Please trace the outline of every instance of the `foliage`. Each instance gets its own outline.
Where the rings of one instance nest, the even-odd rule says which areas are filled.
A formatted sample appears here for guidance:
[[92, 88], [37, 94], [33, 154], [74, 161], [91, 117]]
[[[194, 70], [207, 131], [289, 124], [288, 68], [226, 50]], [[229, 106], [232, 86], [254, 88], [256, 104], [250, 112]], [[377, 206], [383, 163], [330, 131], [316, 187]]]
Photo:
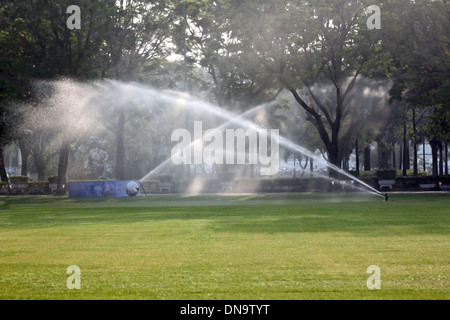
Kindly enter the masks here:
[[51, 183], [57, 183], [57, 181], [58, 177], [56, 176], [49, 176], [48, 178], [48, 182]]
[[[418, 177], [423, 177], [428, 176], [428, 173], [425, 171], [418, 171]], [[410, 177], [414, 176], [414, 174], [413, 170], [407, 170], [406, 172], [408, 177]], [[403, 171], [401, 170], [397, 170], [397, 177], [402, 177], [403, 175]]]
[[450, 81], [448, 77], [450, 66], [450, 54], [448, 50], [450, 21], [448, 17], [448, 4], [444, 1], [431, 1], [425, 0], [417, 1], [397, 0], [395, 1], [386, 1], [386, 23], [390, 26], [381, 31], [384, 39], [383, 46], [391, 55], [393, 62], [391, 69], [395, 82], [391, 92], [391, 97], [398, 100], [404, 99], [412, 105], [421, 107], [434, 106], [442, 106], [446, 111], [450, 110]]
[[41, 181], [34, 181], [29, 183], [27, 188], [26, 191], [27, 194], [36, 195], [50, 194], [50, 191], [49, 182]]
[[[220, 1], [214, 2], [202, 1], [189, 2], [188, 10], [189, 22], [187, 26], [188, 58], [192, 62], [198, 63], [209, 77], [211, 83], [206, 83], [209, 93], [219, 105], [232, 109], [247, 109], [276, 98], [279, 92], [279, 87], [276, 83], [274, 77], [267, 73], [264, 67], [253, 52], [248, 47], [241, 29], [243, 22], [242, 18], [247, 4], [235, 1]], [[177, 47], [183, 47], [182, 39], [178, 35], [175, 39]], [[183, 34], [180, 29], [179, 35]]]
[[174, 180], [174, 176], [169, 174], [161, 174], [156, 176], [156, 180], [160, 181], [161, 182], [168, 183], [172, 183]]
[[[308, 119], [315, 127], [324, 145], [331, 163], [338, 165], [343, 154], [340, 150], [340, 142], [349, 140], [347, 135], [353, 134], [352, 126], [355, 121], [352, 117], [357, 114], [351, 111], [347, 101], [348, 96], [352, 91], [359, 76], [379, 73], [374, 71], [375, 66], [380, 72], [388, 61], [381, 52], [376, 33], [370, 32], [364, 28], [366, 19], [364, 12], [367, 3], [363, 1], [331, 1], [327, 2], [317, 1], [304, 2], [288, 1], [260, 1], [262, 2], [243, 5], [242, 12], [249, 18], [240, 21], [243, 40], [247, 53], [257, 60], [270, 76], [275, 77], [281, 86], [291, 92], [297, 103], [308, 115]], [[314, 91], [313, 86], [323, 84], [332, 86], [332, 100], [324, 99], [323, 95]], [[297, 90], [306, 89], [307, 97], [301, 96]]]
[[4, 146], [13, 141], [17, 137], [18, 131], [17, 129], [20, 124], [22, 119], [21, 115], [15, 106], [10, 103], [10, 101], [0, 101], [0, 144]]
[[397, 178], [396, 177], [397, 173], [395, 169], [391, 170], [385, 169], [387, 170], [380, 170], [376, 171], [376, 175], [378, 179], [388, 180]]
[[[106, 108], [97, 114], [75, 108], [79, 100], [90, 106], [88, 90], [94, 79], [111, 79], [149, 84], [155, 87], [183, 89], [184, 66], [180, 59], [186, 53], [189, 88], [192, 95], [202, 96], [226, 108], [240, 111], [280, 98], [276, 109], [267, 110], [266, 119], [258, 123], [281, 128], [284, 136], [313, 151], [320, 150], [331, 163], [338, 164], [353, 151], [356, 140], [361, 145], [369, 145], [375, 138], [383, 152], [393, 151], [402, 134], [401, 125], [407, 121], [407, 137], [416, 142], [425, 135], [429, 141], [449, 141], [449, 22], [446, 2], [428, 0], [330, 1], [256, 0], [187, 1], [186, 41], [187, 52], [183, 52], [185, 39], [183, 9], [183, 1], [166, 0], [158, 1], [138, 0], [134, 1], [86, 0], [75, 1], [82, 7], [82, 29], [68, 30], [66, 9], [74, 1], [4, 0], [0, 7], [0, 150], [14, 141], [26, 142], [33, 160], [39, 179], [44, 179], [47, 171], [59, 153], [59, 181], [62, 185], [66, 175], [77, 178], [110, 178], [114, 175], [140, 179], [142, 173], [158, 166], [170, 153], [170, 132], [175, 118], [165, 110], [153, 113], [144, 111], [146, 103], [135, 103], [126, 112], [119, 108]], [[376, 3], [382, 7], [382, 30], [367, 30], [365, 8]], [[107, 132], [82, 134], [72, 130], [80, 117], [106, 128]], [[393, 85], [390, 92], [391, 101], [402, 100], [388, 108], [377, 101], [372, 101], [366, 90], [370, 89], [384, 99], [386, 87]], [[66, 86], [87, 84], [70, 97], [66, 89], [48, 84], [62, 78]], [[49, 103], [51, 97], [56, 101], [70, 101], [70, 112]], [[421, 120], [411, 122], [411, 110], [419, 112], [419, 108], [437, 112], [424, 112]], [[291, 97], [286, 104], [286, 91]], [[27, 103], [11, 104], [13, 100]]]
[[448, 111], [443, 108], [435, 108], [433, 112], [429, 114], [427, 118], [423, 129], [427, 137], [430, 141], [435, 140], [447, 142], [450, 142], [450, 110]]
[[9, 179], [11, 184], [27, 184], [29, 180], [29, 177], [27, 176], [11, 176]]

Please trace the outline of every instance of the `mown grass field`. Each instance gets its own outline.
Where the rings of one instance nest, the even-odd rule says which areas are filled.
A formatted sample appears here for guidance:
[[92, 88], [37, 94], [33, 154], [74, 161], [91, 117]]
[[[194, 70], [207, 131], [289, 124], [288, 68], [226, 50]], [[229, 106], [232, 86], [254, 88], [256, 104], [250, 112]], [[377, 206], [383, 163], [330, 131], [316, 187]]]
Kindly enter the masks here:
[[[335, 299], [449, 299], [450, 194], [427, 194], [391, 195], [389, 203], [372, 195], [306, 194], [156, 196], [116, 199], [72, 199], [65, 197], [0, 197], [0, 299], [190, 299], [226, 300], [233, 299], [272, 300]], [[66, 269], [75, 264], [81, 269], [81, 290], [68, 290]], [[381, 290], [368, 290], [366, 283], [368, 278], [367, 267], [377, 265], [381, 270]]]

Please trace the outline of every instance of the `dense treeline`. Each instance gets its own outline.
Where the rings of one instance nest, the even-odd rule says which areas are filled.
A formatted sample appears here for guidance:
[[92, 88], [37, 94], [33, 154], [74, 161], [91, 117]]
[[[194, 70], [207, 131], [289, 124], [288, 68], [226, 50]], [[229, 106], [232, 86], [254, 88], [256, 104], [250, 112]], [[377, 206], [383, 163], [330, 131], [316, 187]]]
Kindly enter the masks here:
[[[41, 181], [51, 174], [57, 175], [58, 189], [63, 194], [67, 177], [131, 179], [139, 178], [170, 155], [167, 140], [171, 134], [162, 119], [172, 117], [164, 112], [148, 114], [137, 107], [130, 113], [123, 108], [106, 108], [101, 116], [89, 115], [103, 131], [100, 135], [79, 135], [72, 120], [81, 114], [88, 115], [90, 110], [78, 109], [72, 114], [57, 107], [49, 98], [64, 92], [64, 87], [53, 87], [52, 80], [89, 84], [96, 80], [116, 80], [141, 83], [155, 88], [184, 90], [183, 52], [186, 56], [189, 92], [230, 110], [242, 112], [262, 103], [280, 99], [279, 109], [270, 115], [270, 123], [283, 128], [283, 134], [312, 150], [320, 150], [328, 161], [349, 171], [349, 155], [356, 154], [356, 170], [371, 170], [371, 145], [378, 144], [378, 168], [402, 168], [404, 176], [410, 168], [415, 176], [426, 167], [418, 162], [419, 146], [427, 140], [432, 150], [432, 175], [448, 174], [448, 143], [450, 139], [449, 58], [450, 10], [446, 1], [421, 0], [371, 1], [318, 0], [300, 1], [281, 0], [217, 1], [80, 0], [76, 1], [10, 0], [0, 3], [0, 177], [5, 183], [8, 179], [4, 159], [5, 148], [10, 145], [19, 146], [22, 158], [22, 175], [27, 175], [32, 167]], [[81, 9], [81, 29], [68, 29], [67, 21], [71, 15], [66, 9], [75, 4]], [[380, 28], [369, 28], [368, 20], [380, 18]], [[380, 7], [380, 17], [366, 9], [372, 5]], [[294, 154], [301, 164], [311, 160]], [[67, 115], [65, 122], [57, 121], [62, 113]]]

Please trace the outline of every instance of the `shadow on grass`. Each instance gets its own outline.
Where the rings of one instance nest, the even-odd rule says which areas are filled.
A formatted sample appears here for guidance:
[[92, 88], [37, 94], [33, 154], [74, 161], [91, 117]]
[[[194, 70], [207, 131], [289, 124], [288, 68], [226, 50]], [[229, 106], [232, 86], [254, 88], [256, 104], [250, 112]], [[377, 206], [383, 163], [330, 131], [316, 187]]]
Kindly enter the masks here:
[[190, 196], [178, 195], [131, 198], [89, 198], [77, 199], [65, 197], [7, 197], [0, 200], [0, 228], [43, 228], [58, 225], [105, 224], [128, 224], [178, 221], [187, 226], [202, 220], [203, 227], [215, 232], [260, 233], [345, 232], [364, 234], [372, 236], [384, 235], [388, 232], [395, 234], [448, 234], [449, 219], [448, 210], [450, 199], [449, 195], [399, 195], [392, 198], [392, 202], [387, 203], [376, 198], [351, 194], [256, 194], [252, 195], [212, 195]]

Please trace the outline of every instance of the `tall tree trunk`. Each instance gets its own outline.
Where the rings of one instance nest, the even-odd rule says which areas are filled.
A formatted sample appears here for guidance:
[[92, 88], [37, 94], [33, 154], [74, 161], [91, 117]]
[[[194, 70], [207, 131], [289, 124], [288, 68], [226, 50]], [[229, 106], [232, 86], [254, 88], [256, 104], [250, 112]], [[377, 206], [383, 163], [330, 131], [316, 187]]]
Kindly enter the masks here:
[[39, 181], [43, 181], [45, 179], [46, 163], [44, 155], [41, 148], [37, 146], [33, 149], [33, 155], [34, 165], [38, 175], [38, 179]]
[[[21, 175], [23, 176], [27, 176], [28, 174], [28, 159], [31, 152], [31, 148], [30, 147], [27, 143], [22, 140], [19, 140], [19, 147], [21, 151], [22, 161]], [[41, 181], [43, 180], [38, 179]]]
[[405, 160], [406, 170], [410, 170], [411, 168], [411, 163], [410, 158], [411, 160], [410, 151], [410, 142], [408, 139], [406, 142], [406, 149], [404, 151]]
[[413, 146], [414, 150], [413, 151], [413, 175], [417, 177], [418, 175], [418, 152], [417, 143], [418, 142], [414, 141]]
[[57, 182], [57, 189], [56, 193], [60, 195], [62, 195], [66, 194], [67, 187], [66, 183], [69, 159], [70, 149], [70, 142], [64, 139], [62, 143], [62, 145], [59, 152], [58, 175]]
[[386, 150], [382, 150], [378, 149], [379, 150], [378, 155], [379, 168], [382, 169], [388, 169], [388, 158], [389, 156], [387, 151]]
[[448, 170], [448, 144], [449, 143], [445, 142], [445, 175], [447, 176], [449, 175]]
[[438, 176], [438, 140], [437, 142], [434, 138], [433, 140], [429, 141], [432, 151], [432, 175], [434, 176]]
[[342, 170], [347, 171], [348, 171], [348, 160], [347, 155], [344, 155], [342, 160], [342, 164], [341, 166]]
[[356, 172], [359, 177], [360, 168], [360, 164], [359, 151], [359, 140], [360, 139], [356, 138], [355, 145], [356, 162]]
[[393, 144], [392, 157], [392, 165], [393, 169], [396, 169], [397, 167], [396, 161], [396, 157], [395, 144]]
[[396, 157], [396, 152], [394, 149], [392, 152], [392, 166], [395, 170], [397, 166]]
[[[325, 118], [313, 108], [310, 107], [302, 98], [297, 91], [289, 82], [284, 79], [280, 78], [281, 81], [293, 95], [295, 99], [308, 114], [308, 119], [316, 128], [322, 141], [325, 145], [328, 156], [328, 162], [337, 167], [340, 165], [339, 137], [343, 116], [343, 108], [342, 104], [344, 99], [343, 98], [339, 87], [336, 88], [337, 105], [335, 119], [332, 121], [332, 117], [323, 106], [319, 109], [325, 114]], [[309, 91], [310, 96], [311, 96], [316, 104], [320, 104], [320, 103], [313, 93]], [[329, 173], [330, 176], [339, 174], [330, 168]], [[327, 127], [324, 121], [331, 127], [331, 134], [327, 129]]]
[[414, 147], [413, 156], [413, 176], [417, 177], [418, 173], [418, 160], [417, 141], [416, 121], [416, 110], [417, 109], [413, 108], [413, 149]]
[[121, 180], [125, 180], [125, 150], [124, 141], [125, 119], [125, 113], [122, 109], [119, 112], [118, 122], [116, 130], [116, 166], [115, 173], [116, 179]]
[[48, 164], [51, 159], [59, 153], [52, 153], [48, 147], [50, 143], [50, 139], [41, 132], [36, 132], [34, 140], [31, 146], [31, 152], [33, 155], [33, 163], [38, 175], [38, 180], [44, 181]]
[[[28, 159], [29, 153], [24, 155], [24, 153], [22, 153], [22, 158], [21, 175], [23, 176], [27, 176], [28, 174]], [[38, 180], [41, 181], [43, 180]]]
[[441, 140], [439, 143], [439, 175], [442, 176], [444, 175], [443, 164], [444, 160], [443, 162], [443, 143]]
[[295, 180], [296, 176], [296, 156], [294, 153], [293, 161], [294, 160], [293, 173], [293, 177]]
[[0, 177], [2, 182], [8, 183], [8, 178], [6, 169], [4, 161], [4, 148], [2, 144], [0, 144]]
[[403, 169], [403, 176], [407, 176], [407, 170], [409, 167], [409, 151], [408, 153], [409, 147], [407, 143], [407, 128], [406, 121], [404, 121], [403, 126]]
[[[338, 142], [339, 125], [334, 125], [332, 129], [332, 137], [331, 142], [325, 143], [328, 157], [328, 162], [338, 168], [341, 168], [341, 163], [344, 158], [340, 153]], [[339, 176], [339, 172], [329, 167], [328, 174], [330, 178], [335, 178]], [[323, 129], [321, 126], [319, 130], [321, 137], [327, 135], [327, 133], [322, 133]]]
[[403, 158], [403, 150], [402, 145], [400, 142], [399, 149], [399, 165], [398, 169], [401, 170], [402, 170]]
[[[328, 160], [329, 162], [337, 167], [340, 167], [340, 161], [341, 163], [339, 156], [339, 150], [337, 145], [334, 144], [328, 148]], [[334, 170], [332, 170], [331, 173], [333, 175], [335, 174]]]
[[426, 141], [424, 137], [423, 139], [423, 171], [426, 172], [426, 147], [425, 149], [426, 145]]
[[364, 150], [364, 171], [370, 171], [371, 169], [371, 153], [370, 146], [366, 146], [366, 148]]
[[34, 163], [38, 176], [38, 180], [40, 181], [44, 181], [45, 177], [45, 173], [46, 167], [45, 162], [40, 159], [36, 159], [36, 157]]

